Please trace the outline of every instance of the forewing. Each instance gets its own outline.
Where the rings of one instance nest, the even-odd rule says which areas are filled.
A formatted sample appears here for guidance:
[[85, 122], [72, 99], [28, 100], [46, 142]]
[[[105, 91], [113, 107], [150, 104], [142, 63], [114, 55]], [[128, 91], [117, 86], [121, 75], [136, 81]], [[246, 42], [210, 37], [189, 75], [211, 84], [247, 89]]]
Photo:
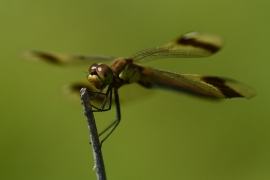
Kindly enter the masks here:
[[203, 97], [214, 98], [231, 98], [240, 97], [251, 98], [256, 94], [255, 90], [248, 86], [244, 84], [233, 79], [221, 77], [211, 76], [198, 75], [194, 74], [180, 74], [158, 69], [150, 68], [142, 68], [142, 76], [139, 82], [143, 86], [151, 88], [163, 88], [170, 89], [195, 95]]
[[178, 38], [160, 47], [155, 48], [146, 50], [140, 51], [131, 56], [132, 59], [134, 59], [134, 62], [143, 62], [157, 59], [166, 58], [187, 58], [206, 57], [211, 55], [215, 53], [219, 50], [220, 50], [223, 44], [223, 41], [221, 37], [215, 34], [199, 32], [191, 32], [186, 34], [185, 34]]
[[70, 55], [58, 53], [47, 52], [31, 50], [27, 50], [29, 51], [23, 51], [22, 54], [25, 57], [29, 59], [41, 61], [43, 61], [57, 65], [61, 65], [73, 63], [88, 63], [90, 64], [98, 62], [109, 62], [116, 58], [113, 58], [115, 57], [100, 55]]

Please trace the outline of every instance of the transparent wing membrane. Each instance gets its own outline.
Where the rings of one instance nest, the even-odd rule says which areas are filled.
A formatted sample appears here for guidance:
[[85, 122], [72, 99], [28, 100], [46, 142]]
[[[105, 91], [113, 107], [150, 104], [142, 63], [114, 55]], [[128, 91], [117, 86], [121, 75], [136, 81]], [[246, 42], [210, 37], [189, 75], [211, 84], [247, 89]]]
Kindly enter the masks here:
[[220, 50], [223, 44], [223, 41], [221, 37], [217, 35], [208, 33], [195, 32], [191, 32], [184, 35], [160, 47], [150, 49], [146, 50], [140, 51], [131, 56], [132, 60], [133, 58], [135, 62], [144, 62], [157, 59], [166, 58], [187, 58], [206, 57], [211, 55], [215, 53]]
[[61, 65], [73, 63], [88, 63], [90, 66], [92, 63], [99, 62], [106, 62], [111, 61], [116, 58], [110, 56], [98, 55], [70, 55], [58, 53], [45, 52], [32, 50], [28, 50], [30, 51], [24, 51], [22, 54], [23, 56], [33, 60], [42, 61], [43, 61], [57, 65]]
[[170, 89], [174, 90], [204, 97], [215, 98], [228, 98], [241, 97], [250, 98], [256, 95], [256, 91], [250, 87], [238, 81], [228, 78], [214, 76], [210, 76], [193, 74], [180, 74], [172, 72], [159, 69], [151, 68], [145, 68], [142, 72], [142, 76], [140, 84], [146, 87], [151, 87], [155, 88], [156, 87]]

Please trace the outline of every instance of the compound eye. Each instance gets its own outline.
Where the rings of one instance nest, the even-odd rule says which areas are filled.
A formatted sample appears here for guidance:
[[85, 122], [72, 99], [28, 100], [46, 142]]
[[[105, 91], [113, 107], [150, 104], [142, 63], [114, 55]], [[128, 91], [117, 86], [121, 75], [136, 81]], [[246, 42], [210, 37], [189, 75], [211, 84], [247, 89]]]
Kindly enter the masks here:
[[96, 72], [97, 67], [98, 65], [99, 64], [95, 63], [93, 64], [89, 67], [88, 72], [90, 74]]
[[98, 64], [96, 67], [96, 71], [99, 77], [103, 83], [107, 85], [111, 83], [112, 83], [113, 79], [113, 75], [112, 71], [109, 66], [108, 66], [105, 64]]

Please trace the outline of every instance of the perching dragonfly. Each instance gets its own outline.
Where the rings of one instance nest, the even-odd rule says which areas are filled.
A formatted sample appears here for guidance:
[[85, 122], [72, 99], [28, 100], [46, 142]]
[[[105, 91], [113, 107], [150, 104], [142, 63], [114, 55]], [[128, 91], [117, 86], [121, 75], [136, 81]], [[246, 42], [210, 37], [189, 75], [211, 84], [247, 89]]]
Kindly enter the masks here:
[[256, 93], [253, 89], [244, 84], [229, 78], [191, 74], [180, 74], [164, 70], [144, 66], [137, 64], [157, 59], [166, 58], [189, 58], [206, 57], [215, 53], [221, 49], [223, 42], [221, 37], [215, 34], [196, 32], [191, 32], [185, 34], [178, 38], [160, 47], [140, 51], [135, 53], [129, 58], [117, 58], [109, 56], [97, 55], [68, 55], [36, 51], [25, 51], [24, 55], [49, 62], [58, 65], [67, 63], [84, 61], [91, 63], [101, 61], [109, 61], [110, 65], [99, 63], [95, 63], [90, 66], [88, 70], [87, 78], [90, 84], [78, 83], [71, 85], [71, 89], [78, 91], [83, 87], [87, 87], [92, 97], [92, 101], [100, 102], [99, 106], [93, 106], [96, 111], [106, 111], [111, 108], [112, 98], [112, 92], [114, 95], [114, 100], [116, 107], [117, 118], [113, 121], [114, 122], [99, 134], [101, 135], [107, 132], [106, 136], [100, 143], [104, 142], [115, 129], [119, 125], [121, 117], [118, 90], [121, 86], [135, 82], [146, 88], [164, 88], [186, 93], [206, 98], [218, 99], [225, 98], [231, 98], [242, 97], [249, 98], [253, 97]]

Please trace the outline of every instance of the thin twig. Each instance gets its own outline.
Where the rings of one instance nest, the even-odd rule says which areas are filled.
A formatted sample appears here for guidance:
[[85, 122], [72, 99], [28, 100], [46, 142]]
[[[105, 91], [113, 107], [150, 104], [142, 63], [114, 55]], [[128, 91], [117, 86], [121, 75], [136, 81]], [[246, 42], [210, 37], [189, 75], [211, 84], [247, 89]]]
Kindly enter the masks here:
[[87, 119], [88, 126], [90, 133], [90, 137], [93, 150], [94, 159], [97, 178], [99, 180], [106, 180], [106, 177], [105, 168], [102, 156], [101, 147], [95, 121], [93, 113], [89, 95], [86, 88], [82, 88], [80, 92], [81, 94], [81, 98], [84, 110], [84, 113]]

